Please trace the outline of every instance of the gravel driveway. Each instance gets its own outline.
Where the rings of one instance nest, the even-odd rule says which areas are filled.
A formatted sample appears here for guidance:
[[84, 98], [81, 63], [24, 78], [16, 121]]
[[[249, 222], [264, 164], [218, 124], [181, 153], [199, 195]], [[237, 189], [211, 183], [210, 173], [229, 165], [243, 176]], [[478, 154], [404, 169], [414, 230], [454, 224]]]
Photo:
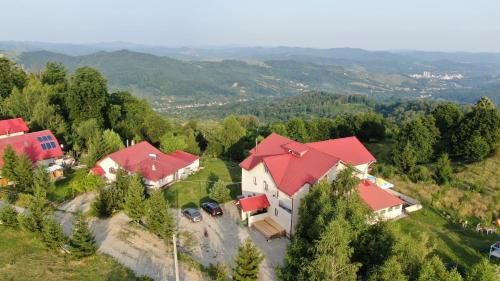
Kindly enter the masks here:
[[[90, 225], [96, 236], [96, 241], [99, 246], [99, 251], [115, 258], [118, 262], [134, 271], [137, 276], [147, 275], [158, 281], [171, 280], [175, 279], [174, 272], [173, 255], [162, 240], [141, 227], [130, 223], [129, 219], [124, 213], [120, 213], [108, 219], [91, 219]], [[92, 201], [96, 195], [88, 193], [77, 197], [71, 201], [64, 204], [55, 212], [55, 217], [62, 224], [65, 235], [70, 235], [72, 230], [72, 226], [74, 219], [74, 213], [77, 211], [85, 212], [89, 209]], [[200, 281], [205, 279], [199, 272], [191, 271], [184, 265], [180, 264], [181, 269], [180, 279], [187, 281]]]
[[[261, 266], [259, 280], [263, 281], [276, 280], [275, 269], [277, 265], [282, 265], [286, 249], [289, 242], [287, 238], [274, 239], [268, 242], [265, 239], [263, 235], [255, 230], [239, 224], [240, 219], [237, 207], [232, 203], [223, 204], [224, 216], [213, 218], [202, 210], [203, 220], [200, 222], [193, 223], [182, 215], [180, 210], [177, 211], [179, 219], [178, 223], [180, 231], [188, 231], [193, 233], [199, 242], [192, 253], [193, 258], [207, 267], [211, 263], [222, 262], [229, 266], [233, 266], [235, 257], [240, 243], [249, 237], [260, 250], [265, 258]], [[208, 233], [208, 237], [204, 236], [205, 228]]]

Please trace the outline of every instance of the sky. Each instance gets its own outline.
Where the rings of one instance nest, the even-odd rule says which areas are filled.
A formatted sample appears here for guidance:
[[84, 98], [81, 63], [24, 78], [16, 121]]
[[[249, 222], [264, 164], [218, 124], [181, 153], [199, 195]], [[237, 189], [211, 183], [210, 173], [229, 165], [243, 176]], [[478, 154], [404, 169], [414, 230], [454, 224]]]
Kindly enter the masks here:
[[90, 43], [119, 41], [151, 45], [174, 46], [288, 46], [321, 48], [354, 47], [375, 50], [414, 50], [500, 52], [500, 0], [352, 0], [180, 0], [176, 1], [162, 0], [0, 0], [0, 40], [53, 42], [58, 43]]

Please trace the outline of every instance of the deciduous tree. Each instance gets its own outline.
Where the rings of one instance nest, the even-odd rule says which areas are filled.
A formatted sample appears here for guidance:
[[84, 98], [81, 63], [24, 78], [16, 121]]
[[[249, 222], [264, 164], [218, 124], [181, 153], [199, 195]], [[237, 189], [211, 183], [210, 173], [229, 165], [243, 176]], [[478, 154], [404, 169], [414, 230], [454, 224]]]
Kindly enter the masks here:
[[219, 179], [213, 185], [210, 189], [209, 192], [209, 197], [217, 202], [222, 203], [226, 202], [230, 200], [231, 200], [230, 189], [226, 187], [225, 183]]

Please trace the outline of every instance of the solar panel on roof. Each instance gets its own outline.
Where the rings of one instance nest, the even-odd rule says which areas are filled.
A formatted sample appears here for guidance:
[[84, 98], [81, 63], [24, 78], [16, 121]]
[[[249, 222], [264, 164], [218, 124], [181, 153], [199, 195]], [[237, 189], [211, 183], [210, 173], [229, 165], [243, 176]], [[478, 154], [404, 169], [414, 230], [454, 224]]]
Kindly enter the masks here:
[[42, 143], [41, 146], [43, 150], [47, 150], [47, 144], [46, 143]]
[[41, 142], [44, 140], [40, 137], [37, 137], [38, 141]]
[[52, 140], [52, 136], [48, 135], [46, 136], [48, 140]]
[[52, 149], [56, 147], [56, 146], [55, 142], [50, 142], [49, 144]]

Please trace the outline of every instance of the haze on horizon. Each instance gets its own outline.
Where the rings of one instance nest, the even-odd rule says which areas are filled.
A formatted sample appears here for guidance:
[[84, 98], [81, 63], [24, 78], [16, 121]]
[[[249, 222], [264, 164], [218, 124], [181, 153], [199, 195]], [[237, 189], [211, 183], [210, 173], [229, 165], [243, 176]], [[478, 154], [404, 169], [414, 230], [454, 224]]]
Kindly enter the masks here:
[[34, 41], [60, 43], [126, 42], [150, 45], [173, 46], [288, 46], [321, 48], [352, 47], [374, 50], [395, 50], [402, 49], [413, 50], [448, 51], [500, 52], [500, 1], [490, 0], [444, 0], [438, 1], [426, 0], [416, 1], [386, 0], [373, 1], [367, 0], [338, 1], [332, 0], [266, 0], [243, 1], [225, 0], [185, 0], [181, 1], [157, 0], [136, 1], [132, 0], [43, 0], [18, 0], [2, 3], [2, 15], [0, 19], [0, 41]]

